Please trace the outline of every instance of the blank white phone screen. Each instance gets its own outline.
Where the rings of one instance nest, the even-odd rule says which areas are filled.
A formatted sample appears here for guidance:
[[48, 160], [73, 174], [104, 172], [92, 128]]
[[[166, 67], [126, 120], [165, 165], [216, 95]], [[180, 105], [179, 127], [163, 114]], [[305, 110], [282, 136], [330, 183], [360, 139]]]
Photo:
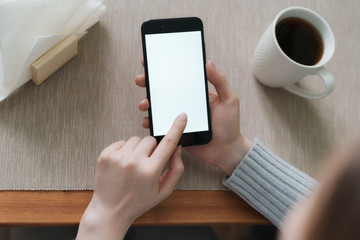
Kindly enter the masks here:
[[206, 101], [206, 94], [202, 44], [201, 33], [200, 31], [185, 32], [150, 34], [145, 35], [148, 72], [153, 128], [153, 132], [154, 136], [158, 136], [165, 135], [169, 130], [174, 120], [180, 113], [185, 112], [188, 117], [188, 122], [184, 133], [196, 132], [209, 130]]

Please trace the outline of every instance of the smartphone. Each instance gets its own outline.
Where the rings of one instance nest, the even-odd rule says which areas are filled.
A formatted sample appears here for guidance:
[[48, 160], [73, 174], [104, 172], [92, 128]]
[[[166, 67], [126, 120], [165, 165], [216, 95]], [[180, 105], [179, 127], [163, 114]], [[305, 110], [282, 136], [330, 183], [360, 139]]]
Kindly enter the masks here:
[[206, 144], [211, 140], [211, 128], [208, 89], [205, 64], [206, 64], [205, 48], [203, 26], [202, 22], [199, 18], [193, 17], [188, 18], [179, 18], [150, 20], [143, 23], [141, 29], [142, 34], [143, 54], [147, 95], [150, 105], [149, 109], [150, 133], [159, 142], [169, 130], [176, 117], [183, 112], [187, 113], [188, 122], [179, 143], [184, 146]]

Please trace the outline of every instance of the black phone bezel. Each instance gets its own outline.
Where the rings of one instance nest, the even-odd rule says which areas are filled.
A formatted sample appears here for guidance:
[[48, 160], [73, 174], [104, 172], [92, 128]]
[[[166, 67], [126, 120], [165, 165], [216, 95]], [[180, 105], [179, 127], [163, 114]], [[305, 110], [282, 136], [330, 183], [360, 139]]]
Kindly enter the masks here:
[[171, 33], [178, 32], [197, 31], [201, 32], [202, 45], [204, 74], [205, 84], [206, 98], [208, 121], [209, 130], [196, 132], [184, 133], [183, 134], [179, 142], [180, 145], [184, 146], [199, 145], [208, 143], [212, 137], [212, 133], [210, 111], [208, 92], [208, 87], [206, 69], [206, 57], [203, 24], [200, 18], [194, 17], [188, 17], [186, 18], [180, 18], [158, 19], [149, 20], [143, 23], [141, 27], [142, 42], [143, 50], [143, 55], [145, 74], [146, 89], [147, 97], [150, 103], [148, 111], [149, 116], [150, 132], [151, 136], [155, 137], [158, 143], [159, 143], [164, 136], [154, 136], [153, 129], [152, 119], [150, 94], [148, 72], [147, 63], [146, 48], [145, 35], [148, 34]]

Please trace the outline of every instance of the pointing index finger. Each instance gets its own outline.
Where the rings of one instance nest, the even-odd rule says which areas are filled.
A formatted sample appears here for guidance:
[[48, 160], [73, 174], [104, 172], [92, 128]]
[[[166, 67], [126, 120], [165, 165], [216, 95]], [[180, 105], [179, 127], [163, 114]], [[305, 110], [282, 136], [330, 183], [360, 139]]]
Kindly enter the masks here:
[[157, 161], [160, 161], [163, 166], [164, 166], [171, 156], [175, 150], [185, 128], [187, 123], [187, 116], [185, 113], [181, 113], [175, 120], [172, 126], [169, 131], [164, 137], [161, 141], [156, 149], [152, 155], [153, 158], [158, 159]]

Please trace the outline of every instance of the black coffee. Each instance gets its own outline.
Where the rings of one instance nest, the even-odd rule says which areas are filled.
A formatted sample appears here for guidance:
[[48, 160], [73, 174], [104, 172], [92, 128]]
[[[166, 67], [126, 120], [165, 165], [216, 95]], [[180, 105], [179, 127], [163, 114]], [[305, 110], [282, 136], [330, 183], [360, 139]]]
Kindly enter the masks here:
[[321, 58], [323, 54], [324, 48], [322, 38], [318, 30], [311, 24], [305, 20], [300, 18], [294, 17], [290, 17], [282, 20], [277, 23], [276, 28], [276, 37], [279, 44], [284, 53], [293, 60], [301, 64], [308, 65], [315, 65]]

